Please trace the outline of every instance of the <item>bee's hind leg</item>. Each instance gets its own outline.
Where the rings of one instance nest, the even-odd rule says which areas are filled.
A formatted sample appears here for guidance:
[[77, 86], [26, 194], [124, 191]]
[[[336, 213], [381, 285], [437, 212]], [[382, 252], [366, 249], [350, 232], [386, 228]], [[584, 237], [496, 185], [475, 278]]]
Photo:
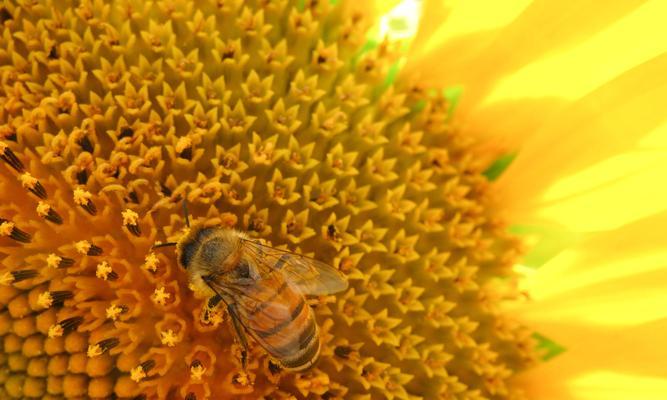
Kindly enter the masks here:
[[232, 324], [236, 333], [237, 338], [242, 346], [241, 355], [241, 359], [242, 367], [245, 372], [247, 364], [248, 346], [247, 339], [245, 335], [244, 331], [234, 304], [228, 304], [227, 309], [232, 321]]

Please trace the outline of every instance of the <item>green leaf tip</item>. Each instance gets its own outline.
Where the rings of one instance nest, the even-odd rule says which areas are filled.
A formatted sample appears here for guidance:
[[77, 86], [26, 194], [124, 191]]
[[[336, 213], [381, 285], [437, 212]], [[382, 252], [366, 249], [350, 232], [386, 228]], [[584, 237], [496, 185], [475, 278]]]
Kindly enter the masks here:
[[548, 361], [561, 354], [566, 351], [566, 348], [560, 345], [554, 341], [538, 333], [533, 333], [532, 336], [537, 342], [536, 348], [539, 354], [541, 354], [541, 361]]
[[516, 157], [516, 153], [510, 153], [501, 156], [488, 167], [482, 174], [490, 181], [494, 181], [506, 170]]

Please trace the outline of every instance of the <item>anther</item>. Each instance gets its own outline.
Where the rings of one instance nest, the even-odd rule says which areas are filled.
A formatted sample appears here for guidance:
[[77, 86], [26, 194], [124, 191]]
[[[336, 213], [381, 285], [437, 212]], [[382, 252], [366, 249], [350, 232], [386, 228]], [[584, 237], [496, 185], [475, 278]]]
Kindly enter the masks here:
[[58, 323], [53, 325], [49, 328], [48, 335], [50, 338], [59, 337], [71, 332], [75, 331], [84, 321], [83, 317], [78, 316], [74, 317], [68, 318]]
[[151, 300], [156, 304], [161, 305], [166, 305], [167, 300], [171, 297], [171, 294], [165, 290], [165, 287], [158, 287], [160, 288], [156, 288], [151, 296]]
[[123, 221], [123, 225], [133, 234], [138, 237], [142, 234], [138, 223], [138, 214], [132, 210], [128, 209], [122, 212]]
[[18, 158], [14, 152], [9, 148], [5, 142], [0, 141], [0, 158], [19, 173], [23, 172], [24, 166], [22, 162]]
[[27, 189], [38, 197], [42, 199], [47, 199], [47, 193], [45, 189], [41, 183], [34, 177], [30, 173], [26, 172], [19, 176], [19, 180], [20, 180], [23, 187]]
[[154, 360], [149, 360], [142, 363], [136, 367], [132, 369], [130, 373], [131, 375], [131, 379], [136, 382], [140, 382], [146, 378], [148, 373], [156, 364]]
[[129, 310], [129, 307], [128, 307], [124, 305], [112, 305], [106, 309], [106, 318], [115, 321], [117, 320], [119, 316], [125, 313]]
[[91, 215], [95, 215], [97, 211], [95, 204], [92, 201], [92, 194], [80, 188], [76, 188], [74, 191], [74, 202], [82, 207], [86, 211]]
[[90, 345], [87, 350], [87, 354], [90, 358], [98, 356], [106, 352], [115, 347], [120, 343], [119, 339], [115, 338], [108, 338], [110, 339], [105, 339], [101, 341], [94, 345]]
[[352, 348], [351, 348], [347, 346], [336, 346], [334, 350], [334, 354], [339, 357], [344, 359], [348, 359], [351, 352], [352, 352]]
[[155, 272], [157, 271], [157, 267], [159, 264], [159, 260], [155, 254], [156, 253], [150, 252], [146, 257], [143, 266], [144, 269], [151, 272]]
[[203, 365], [200, 360], [196, 359], [195, 358], [190, 365], [190, 378], [195, 381], [199, 381], [202, 380], [203, 374], [205, 373], [206, 369]]
[[90, 140], [87, 136], [83, 135], [75, 142], [80, 146], [81, 146], [83, 150], [89, 152], [89, 153], [93, 153], [94, 149], [94, 147]]
[[39, 305], [45, 308], [49, 308], [53, 306], [62, 306], [65, 300], [73, 298], [73, 293], [70, 291], [45, 291], [39, 295], [37, 301]]
[[16, 227], [14, 223], [5, 219], [0, 218], [0, 236], [7, 236], [14, 240], [24, 243], [29, 243], [31, 240], [31, 236], [27, 233], [23, 231]]
[[8, 21], [12, 19], [13, 18], [11, 14], [6, 8], [2, 7], [1, 9], [0, 7], [0, 25], [3, 25], [5, 21]]
[[57, 255], [52, 253], [47, 256], [47, 266], [58, 269], [61, 268], [66, 268], [70, 267], [74, 264], [74, 260], [70, 258], [65, 257], [61, 257]]
[[63, 223], [63, 219], [50, 205], [44, 202], [40, 201], [37, 207], [37, 211], [38, 215], [44, 218], [49, 221], [59, 225]]
[[83, 241], [76, 242], [75, 245], [76, 250], [81, 254], [92, 256], [97, 256], [102, 254], [103, 252], [102, 248], [99, 247], [85, 240], [81, 240]]
[[129, 137], [133, 137], [134, 133], [134, 130], [130, 127], [126, 127], [128, 126], [121, 128], [118, 137], [119, 140]]
[[180, 342], [180, 339], [172, 329], [169, 329], [165, 331], [161, 331], [160, 334], [161, 343], [169, 347], [175, 347], [178, 342]]
[[197, 400], [197, 398], [194, 392], [190, 392], [185, 396], [185, 400]]
[[187, 137], [181, 137], [176, 144], [175, 147], [176, 152], [180, 155], [178, 156], [187, 160], [192, 160], [193, 152], [193, 144], [191, 139]]
[[87, 183], [88, 179], [88, 173], [86, 169], [82, 169], [76, 173], [76, 178], [78, 183], [82, 185], [84, 185]]
[[97, 265], [96, 270], [96, 277], [108, 281], [113, 281], [118, 279], [118, 275], [105, 260]]
[[28, 279], [38, 276], [38, 271], [30, 269], [24, 270], [18, 270], [9, 272], [5, 272], [0, 278], [0, 285], [8, 285], [12, 284]]

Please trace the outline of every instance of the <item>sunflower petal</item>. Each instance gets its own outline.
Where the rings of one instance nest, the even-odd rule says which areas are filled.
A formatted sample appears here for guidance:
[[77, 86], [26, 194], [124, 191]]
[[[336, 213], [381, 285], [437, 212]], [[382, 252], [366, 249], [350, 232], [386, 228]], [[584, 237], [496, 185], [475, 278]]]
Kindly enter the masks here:
[[[536, 210], [544, 206], [544, 196], [557, 181], [636, 146], [642, 138], [658, 128], [667, 117], [661, 107], [651, 105], [667, 103], [667, 75], [663, 74], [667, 67], [667, 52], [635, 68], [577, 102], [552, 118], [548, 124], [524, 147], [517, 158], [498, 182], [500, 191], [504, 193], [506, 203], [516, 218], [534, 217]], [[635, 205], [647, 199], [636, 199]]]

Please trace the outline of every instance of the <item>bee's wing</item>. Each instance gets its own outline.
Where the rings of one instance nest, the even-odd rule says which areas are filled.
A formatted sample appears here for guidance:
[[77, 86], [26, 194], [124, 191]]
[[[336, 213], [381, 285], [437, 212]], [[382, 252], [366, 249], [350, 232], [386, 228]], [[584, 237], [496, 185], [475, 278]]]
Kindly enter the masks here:
[[289, 283], [302, 293], [308, 295], [324, 295], [336, 293], [345, 290], [348, 286], [347, 280], [339, 271], [325, 263], [306, 256], [290, 252], [286, 250], [277, 249], [254, 240], [245, 239], [242, 243], [244, 247], [244, 253], [263, 269], [267, 271], [280, 271]]
[[303, 295], [294, 289], [292, 285], [288, 284], [281, 272], [272, 271], [261, 276], [251, 284], [239, 287], [226, 285], [218, 280], [208, 281], [209, 286], [216, 292], [230, 299], [238, 313], [241, 324], [249, 334], [273, 357], [282, 362], [299, 354], [306, 354], [309, 347], [317, 334], [317, 327], [309, 307], [304, 300]]

